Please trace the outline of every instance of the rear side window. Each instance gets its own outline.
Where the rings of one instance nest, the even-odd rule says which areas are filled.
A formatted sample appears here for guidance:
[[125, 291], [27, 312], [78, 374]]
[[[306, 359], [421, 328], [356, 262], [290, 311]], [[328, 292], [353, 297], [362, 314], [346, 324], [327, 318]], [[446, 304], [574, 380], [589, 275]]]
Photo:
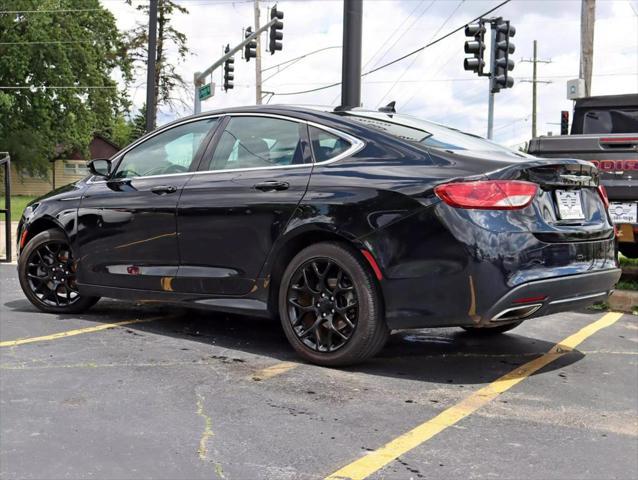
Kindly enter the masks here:
[[309, 130], [312, 148], [316, 162], [323, 162], [334, 158], [346, 151], [351, 147], [351, 143], [338, 136], [321, 129], [311, 126], [310, 125]]
[[220, 138], [207, 170], [225, 170], [251, 168], [262, 168], [300, 164], [304, 163], [301, 138], [301, 129], [305, 126], [297, 122], [267, 117], [231, 117], [225, 129]]

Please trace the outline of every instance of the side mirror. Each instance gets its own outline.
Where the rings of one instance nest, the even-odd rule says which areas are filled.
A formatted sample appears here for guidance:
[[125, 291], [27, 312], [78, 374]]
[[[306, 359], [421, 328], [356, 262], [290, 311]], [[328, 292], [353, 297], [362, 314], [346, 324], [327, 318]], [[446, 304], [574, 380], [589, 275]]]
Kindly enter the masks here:
[[88, 167], [91, 174], [102, 177], [108, 177], [111, 172], [111, 161], [108, 159], [95, 159], [88, 162]]

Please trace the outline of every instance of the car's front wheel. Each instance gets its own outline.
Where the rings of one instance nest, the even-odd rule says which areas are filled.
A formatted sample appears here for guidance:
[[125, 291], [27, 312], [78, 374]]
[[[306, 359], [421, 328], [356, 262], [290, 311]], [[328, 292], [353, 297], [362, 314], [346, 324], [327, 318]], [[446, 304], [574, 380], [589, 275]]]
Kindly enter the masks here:
[[79, 313], [89, 308], [98, 301], [100, 297], [90, 297], [81, 295], [77, 287], [75, 274], [77, 265], [66, 237], [62, 231], [55, 229], [51, 229], [39, 233], [29, 241], [20, 255], [18, 265], [19, 281], [23, 291], [31, 303], [39, 309], [48, 313]]
[[313, 363], [328, 366], [341, 366], [358, 363], [374, 355], [383, 347], [389, 336], [389, 331], [384, 320], [382, 303], [377, 285], [371, 271], [357, 253], [336, 242], [324, 242], [307, 247], [294, 257], [284, 272], [279, 292], [279, 312], [284, 331], [289, 341], [300, 356]]

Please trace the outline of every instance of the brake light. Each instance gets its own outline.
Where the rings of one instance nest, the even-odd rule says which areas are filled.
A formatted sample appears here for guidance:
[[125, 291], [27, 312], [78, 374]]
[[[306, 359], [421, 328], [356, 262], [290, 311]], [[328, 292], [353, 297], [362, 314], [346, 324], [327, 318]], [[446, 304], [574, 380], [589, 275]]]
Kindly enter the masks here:
[[606, 210], [609, 208], [609, 201], [607, 193], [605, 188], [603, 185], [599, 185], [597, 189], [600, 196], [603, 201]]
[[538, 186], [533, 183], [522, 181], [492, 180], [490, 181], [480, 181], [453, 183], [440, 185], [435, 188], [435, 194], [447, 204], [453, 207], [469, 209], [490, 209], [499, 210], [520, 209], [530, 204], [537, 192]]

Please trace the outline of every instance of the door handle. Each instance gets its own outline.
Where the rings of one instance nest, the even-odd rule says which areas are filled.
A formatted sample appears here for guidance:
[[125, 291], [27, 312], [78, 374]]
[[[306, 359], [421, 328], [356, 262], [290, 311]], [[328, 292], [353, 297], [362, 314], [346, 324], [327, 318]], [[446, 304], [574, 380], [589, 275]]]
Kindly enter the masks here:
[[254, 186], [255, 189], [263, 191], [274, 191], [272, 190], [278, 191], [285, 190], [289, 188], [289, 183], [281, 181], [266, 181], [258, 183]]
[[152, 187], [151, 190], [152, 193], [160, 195], [169, 194], [173, 193], [177, 191], [177, 187], [170, 185], [164, 185], [160, 186]]

